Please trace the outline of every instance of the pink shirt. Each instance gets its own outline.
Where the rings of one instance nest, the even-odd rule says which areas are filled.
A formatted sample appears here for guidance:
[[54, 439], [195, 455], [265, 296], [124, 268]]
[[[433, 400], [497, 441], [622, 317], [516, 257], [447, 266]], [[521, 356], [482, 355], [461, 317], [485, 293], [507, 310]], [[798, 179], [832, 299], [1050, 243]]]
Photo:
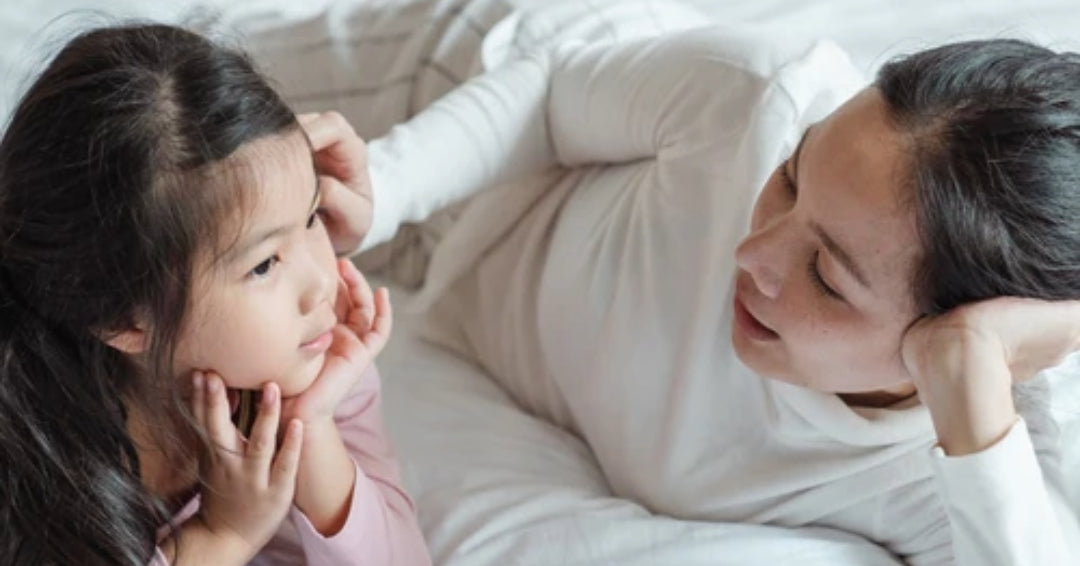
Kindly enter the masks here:
[[[294, 507], [274, 538], [256, 556], [250, 564], [257, 565], [292, 564], [306, 563], [310, 566], [362, 565], [369, 566], [429, 566], [431, 561], [417, 522], [414, 505], [402, 487], [397, 463], [389, 440], [384, 431], [380, 400], [381, 382], [377, 370], [373, 367], [364, 376], [352, 394], [338, 408], [335, 417], [341, 436], [357, 467], [356, 481], [348, 516], [342, 530], [327, 538], [318, 532], [298, 508]], [[197, 495], [176, 514], [174, 522], [179, 524], [198, 513], [200, 500]], [[165, 566], [169, 563], [159, 547], [149, 566]], [[167, 534], [167, 528], [162, 528], [161, 536]]]

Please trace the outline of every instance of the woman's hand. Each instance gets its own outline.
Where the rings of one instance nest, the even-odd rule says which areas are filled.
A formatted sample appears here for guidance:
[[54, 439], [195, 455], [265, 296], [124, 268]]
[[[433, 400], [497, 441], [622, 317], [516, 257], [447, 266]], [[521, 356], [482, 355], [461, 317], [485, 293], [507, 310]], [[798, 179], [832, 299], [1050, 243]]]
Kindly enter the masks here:
[[297, 118], [311, 143], [322, 195], [321, 206], [324, 213], [324, 221], [334, 249], [338, 255], [350, 254], [356, 250], [371, 227], [373, 211], [373, 197], [368, 167], [366, 146], [343, 116], [336, 112], [300, 114]]
[[237, 558], [239, 563], [247, 563], [274, 535], [285, 518], [293, 500], [303, 437], [302, 422], [290, 422], [280, 448], [276, 448], [281, 404], [280, 393], [275, 383], [264, 386], [258, 412], [249, 438], [245, 440], [231, 421], [229, 404], [224, 384], [218, 375], [196, 372], [193, 378], [192, 410], [195, 420], [206, 432], [213, 446], [214, 453], [208, 461], [201, 462], [207, 487], [203, 491], [200, 511], [190, 528], [199, 535], [196, 539], [211, 545], [229, 558], [218, 556], [214, 561], [226, 564]]
[[941, 446], [949, 455], [962, 455], [984, 450], [1005, 436], [1018, 417], [1012, 399], [1012, 385], [1029, 379], [1041, 371], [1061, 363], [1066, 356], [1080, 348], [1080, 301], [1063, 301], [1055, 302], [1007, 297], [1003, 297], [962, 306], [940, 316], [920, 319], [907, 330], [902, 343], [902, 358], [923, 402], [930, 410]]
[[341, 259], [338, 263], [338, 270], [345, 289], [339, 323], [333, 330], [334, 339], [327, 353], [322, 370], [310, 387], [299, 395], [286, 399], [283, 405], [283, 413], [289, 418], [297, 418], [310, 425], [320, 425], [332, 422], [335, 409], [348, 395], [388, 341], [392, 328], [392, 311], [388, 292], [384, 287], [374, 293], [364, 277], [349, 260]]

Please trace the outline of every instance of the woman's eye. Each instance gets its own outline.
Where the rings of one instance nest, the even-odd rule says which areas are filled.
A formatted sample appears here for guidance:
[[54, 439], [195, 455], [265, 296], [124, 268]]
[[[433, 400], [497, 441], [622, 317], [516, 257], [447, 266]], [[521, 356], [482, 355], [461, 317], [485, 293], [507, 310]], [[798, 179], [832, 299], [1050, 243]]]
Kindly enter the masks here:
[[815, 286], [822, 294], [835, 299], [843, 301], [845, 299], [825, 281], [818, 267], [819, 252], [815, 252], [811, 257], [808, 267], [808, 272], [811, 280]]
[[794, 198], [797, 194], [797, 189], [793, 180], [788, 171], [789, 160], [786, 160], [781, 164], [780, 169], [781, 182], [788, 193]]
[[262, 278], [269, 274], [272, 268], [280, 261], [279, 257], [275, 255], [261, 262], [249, 272], [249, 276], [256, 278]]

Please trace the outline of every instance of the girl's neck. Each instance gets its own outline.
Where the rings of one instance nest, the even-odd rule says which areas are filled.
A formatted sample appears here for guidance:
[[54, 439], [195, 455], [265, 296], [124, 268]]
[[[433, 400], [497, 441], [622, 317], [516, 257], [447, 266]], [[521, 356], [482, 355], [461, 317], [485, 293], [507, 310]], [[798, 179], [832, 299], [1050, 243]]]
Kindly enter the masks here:
[[196, 461], [178, 462], [182, 453], [193, 453], [195, 445], [192, 439], [182, 439], [181, 443], [187, 446], [162, 446], [162, 440], [169, 437], [180, 438], [173, 434], [162, 434], [163, 431], [155, 431], [156, 424], [152, 424], [154, 420], [146, 418], [144, 411], [134, 403], [129, 403], [127, 425], [128, 433], [135, 447], [139, 460], [142, 483], [150, 492], [166, 501], [173, 511], [184, 505], [193, 494], [194, 489], [198, 482], [198, 470]]

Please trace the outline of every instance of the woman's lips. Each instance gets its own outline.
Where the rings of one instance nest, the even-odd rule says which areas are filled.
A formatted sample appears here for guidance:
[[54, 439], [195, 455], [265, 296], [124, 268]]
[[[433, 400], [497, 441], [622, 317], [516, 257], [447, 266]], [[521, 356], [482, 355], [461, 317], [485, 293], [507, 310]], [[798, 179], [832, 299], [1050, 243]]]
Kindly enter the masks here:
[[774, 341], [780, 339], [777, 333], [766, 326], [750, 313], [737, 291], [734, 301], [734, 322], [738, 330], [751, 339], [757, 341]]

